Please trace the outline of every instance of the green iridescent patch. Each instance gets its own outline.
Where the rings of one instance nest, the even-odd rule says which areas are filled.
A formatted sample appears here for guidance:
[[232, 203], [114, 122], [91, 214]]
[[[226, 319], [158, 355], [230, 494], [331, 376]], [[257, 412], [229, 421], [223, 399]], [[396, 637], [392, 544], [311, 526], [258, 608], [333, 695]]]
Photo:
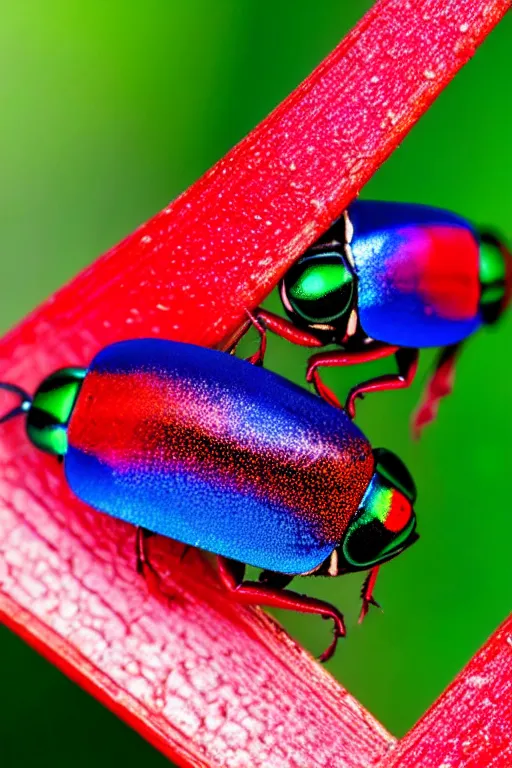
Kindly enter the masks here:
[[342, 545], [342, 554], [346, 561], [351, 567], [362, 568], [368, 568], [385, 561], [404, 548], [414, 531], [416, 522], [413, 512], [410, 520], [402, 530], [396, 531], [387, 529], [385, 524], [388, 517], [391, 512], [395, 493], [400, 492], [389, 483], [388, 479], [375, 472], [361, 505], [363, 511], [361, 515], [353, 521], [348, 530]]
[[67, 383], [63, 383], [55, 388], [45, 392], [38, 391], [34, 397], [33, 402], [33, 407], [43, 411], [54, 418], [59, 424], [63, 424], [67, 422], [76, 398], [78, 382], [75, 379]]
[[52, 455], [63, 456], [66, 454], [68, 447], [67, 428], [63, 426], [36, 428], [32, 425], [27, 427], [27, 431], [31, 440], [39, 449]]
[[350, 312], [354, 296], [354, 289], [355, 277], [345, 263], [341, 254], [334, 251], [310, 254], [299, 261], [289, 272], [285, 281], [287, 296], [292, 308], [301, 318], [309, 323], [329, 323], [339, 319]]
[[350, 272], [341, 264], [312, 264], [302, 273], [294, 284], [290, 289], [290, 295], [293, 299], [314, 301], [324, 297], [328, 294], [338, 291], [345, 285], [352, 282], [353, 278]]
[[480, 247], [480, 272], [481, 294], [481, 303], [485, 305], [490, 304], [498, 303], [503, 300], [505, 293], [506, 265], [502, 254], [498, 247], [491, 243], [481, 242]]
[[63, 456], [67, 450], [67, 426], [83, 380], [86, 370], [81, 368], [67, 368], [56, 372], [45, 379], [35, 394], [27, 416], [27, 433], [32, 443], [40, 449], [54, 455]]

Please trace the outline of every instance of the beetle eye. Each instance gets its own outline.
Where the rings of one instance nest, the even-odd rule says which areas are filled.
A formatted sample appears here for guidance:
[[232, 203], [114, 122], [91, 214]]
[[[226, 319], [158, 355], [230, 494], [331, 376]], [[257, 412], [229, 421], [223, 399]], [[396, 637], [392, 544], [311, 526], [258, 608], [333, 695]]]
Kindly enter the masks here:
[[322, 253], [307, 253], [288, 271], [283, 281], [284, 291], [292, 310], [301, 318], [309, 323], [329, 323], [339, 319], [351, 309], [355, 288], [355, 279], [353, 274], [345, 263], [342, 255], [334, 251]]
[[364, 569], [386, 561], [397, 555], [417, 539], [416, 529], [416, 519], [412, 505], [416, 497], [416, 490], [410, 474], [398, 457], [388, 451], [382, 449], [374, 452], [376, 461], [375, 472], [361, 504], [358, 515], [349, 527], [342, 543], [341, 552], [349, 570]]

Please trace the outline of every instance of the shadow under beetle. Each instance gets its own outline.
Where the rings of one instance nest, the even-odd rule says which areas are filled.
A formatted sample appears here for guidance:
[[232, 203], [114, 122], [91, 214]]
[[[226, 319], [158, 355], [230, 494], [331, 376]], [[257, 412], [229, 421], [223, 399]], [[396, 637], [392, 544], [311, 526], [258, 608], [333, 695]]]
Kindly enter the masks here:
[[418, 436], [423, 426], [435, 418], [440, 400], [451, 391], [455, 361], [463, 342], [483, 325], [495, 323], [509, 303], [512, 295], [512, 254], [493, 234], [479, 233], [463, 219], [449, 212], [421, 205], [356, 200], [350, 205], [343, 215], [286, 273], [279, 286], [280, 297], [289, 320], [259, 308], [251, 318], [262, 336], [259, 351], [250, 359], [262, 365], [266, 346], [265, 332], [269, 330], [294, 343], [311, 348], [335, 344], [342, 350], [316, 353], [309, 359], [306, 377], [325, 400], [339, 407], [339, 401], [321, 380], [318, 369], [363, 363], [394, 355], [399, 373], [383, 375], [361, 383], [350, 391], [344, 408], [352, 419], [355, 415], [355, 401], [366, 393], [408, 387], [416, 374], [420, 348], [442, 347], [435, 370], [413, 419], [413, 431]]
[[[320, 659], [327, 660], [334, 652], [338, 638], [346, 633], [342, 614], [331, 604], [285, 589], [296, 574], [335, 576], [353, 571], [370, 570], [362, 591], [364, 617], [370, 603], [379, 565], [399, 554], [417, 539], [413, 505], [417, 495], [411, 476], [400, 460], [388, 450], [374, 450], [346, 413], [276, 374], [225, 353], [171, 341], [149, 339], [120, 342], [104, 348], [86, 369], [64, 368], [44, 379], [32, 398], [16, 385], [0, 385], [21, 397], [21, 403], [3, 417], [2, 422], [25, 413], [27, 436], [36, 447], [62, 459], [66, 478], [75, 495], [93, 507], [137, 526], [138, 556], [143, 558], [143, 535], [146, 530], [216, 554], [223, 583], [240, 602], [286, 608], [333, 619], [335, 637]], [[245, 563], [263, 569], [258, 583], [244, 581]]]

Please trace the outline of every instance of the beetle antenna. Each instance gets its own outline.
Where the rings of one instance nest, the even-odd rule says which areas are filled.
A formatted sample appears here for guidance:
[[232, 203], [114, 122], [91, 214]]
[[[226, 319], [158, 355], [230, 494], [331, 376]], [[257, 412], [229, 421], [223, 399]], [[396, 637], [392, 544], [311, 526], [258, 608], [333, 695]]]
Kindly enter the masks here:
[[0, 388], [18, 395], [21, 399], [21, 403], [10, 411], [0, 418], [0, 424], [3, 424], [11, 419], [27, 412], [31, 406], [32, 400], [31, 396], [19, 386], [5, 382], [0, 382]]

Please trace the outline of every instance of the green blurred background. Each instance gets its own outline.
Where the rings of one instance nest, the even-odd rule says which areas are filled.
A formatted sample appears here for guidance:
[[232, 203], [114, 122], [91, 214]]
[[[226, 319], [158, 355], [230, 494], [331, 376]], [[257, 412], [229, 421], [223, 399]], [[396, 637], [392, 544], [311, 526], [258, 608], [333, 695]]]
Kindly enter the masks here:
[[[5, 0], [1, 3], [0, 48], [1, 83], [0, 200], [1, 326], [6, 330], [52, 291], [181, 192], [272, 109], [331, 49], [372, 3], [360, 0], [316, 0], [313, 5], [295, 0], [190, 0], [186, 3], [156, 0], [92, 0], [80, 4], [62, 0]], [[376, 592], [386, 614], [373, 610], [362, 628], [356, 625], [360, 576], [328, 581], [301, 580], [300, 587], [333, 600], [346, 611], [349, 634], [329, 668], [396, 736], [405, 733], [509, 611], [511, 522], [509, 492], [511, 416], [510, 395], [512, 316], [493, 331], [485, 331], [469, 343], [460, 362], [455, 395], [442, 405], [439, 421], [418, 445], [410, 442], [407, 423], [433, 355], [424, 355], [419, 380], [411, 391], [370, 397], [359, 406], [359, 422], [375, 445], [385, 445], [403, 455], [417, 479], [420, 495], [417, 507], [421, 542], [383, 569]], [[455, 210], [478, 223], [491, 223], [512, 237], [512, 169], [510, 60], [512, 19], [506, 19], [363, 192], [368, 197], [423, 202]], [[164, 758], [7, 631], [0, 628], [0, 763], [6, 768], [17, 765], [59, 766], [164, 765]], [[268, 365], [301, 382], [306, 352], [271, 338]], [[318, 652], [327, 639], [327, 625], [313, 618], [281, 614], [281, 621], [309, 648]], [[325, 377], [342, 394], [362, 373], [350, 369]], [[367, 373], [386, 369], [385, 363], [365, 369]], [[247, 340], [245, 350], [254, 350], [255, 339]]]

